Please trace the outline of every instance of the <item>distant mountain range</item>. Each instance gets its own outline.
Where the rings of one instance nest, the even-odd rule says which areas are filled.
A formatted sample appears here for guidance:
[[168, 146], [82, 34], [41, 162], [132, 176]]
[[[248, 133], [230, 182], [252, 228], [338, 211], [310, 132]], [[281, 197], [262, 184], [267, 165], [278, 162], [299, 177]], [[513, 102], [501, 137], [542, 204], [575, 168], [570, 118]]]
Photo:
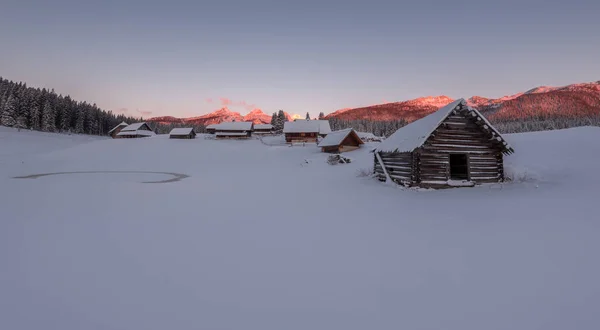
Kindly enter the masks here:
[[[550, 87], [546, 86], [538, 87], [522, 93], [495, 99], [476, 96], [466, 99], [469, 105], [481, 111], [490, 119], [507, 120], [515, 120], [532, 117], [551, 116], [573, 116], [577, 117], [600, 114], [600, 81], [595, 82], [576, 84], [560, 87]], [[326, 118], [335, 118], [347, 120], [357, 120], [364, 119], [378, 121], [405, 120], [410, 122], [423, 117], [435, 111], [441, 107], [453, 101], [450, 97], [442, 95], [433, 97], [429, 96], [401, 102], [388, 103], [357, 108], [338, 110], [326, 116]]]
[[[170, 116], [154, 117], [146, 120], [149, 121], [164, 124], [178, 124], [201, 125], [207, 126], [213, 124], [217, 124], [222, 122], [241, 121], [251, 121], [256, 124], [261, 124], [270, 123], [272, 116], [265, 113], [259, 109], [255, 109], [243, 116], [238, 112], [231, 111], [226, 106], [211, 113], [202, 116], [187, 118], [178, 118]], [[295, 116], [285, 113], [286, 116], [290, 121], [296, 118]]]
[[[553, 87], [543, 86], [534, 88], [525, 92], [494, 99], [476, 96], [467, 99], [469, 105], [478, 109], [491, 119], [504, 120], [515, 120], [532, 117], [553, 116], [579, 117], [600, 114], [600, 81], [595, 82], [575, 84], [561, 87]], [[342, 109], [329, 114], [325, 118], [336, 118], [346, 120], [359, 120], [363, 119], [377, 121], [405, 120], [410, 122], [425, 116], [454, 100], [450, 97], [442, 95], [423, 97], [407, 101], [388, 103], [356, 108]], [[207, 125], [230, 121], [251, 121], [257, 124], [271, 122], [271, 116], [258, 109], [253, 110], [244, 116], [225, 107], [211, 113], [202, 116], [189, 118], [161, 117], [151, 118], [147, 121], [169, 124]], [[298, 117], [286, 113], [289, 121]]]

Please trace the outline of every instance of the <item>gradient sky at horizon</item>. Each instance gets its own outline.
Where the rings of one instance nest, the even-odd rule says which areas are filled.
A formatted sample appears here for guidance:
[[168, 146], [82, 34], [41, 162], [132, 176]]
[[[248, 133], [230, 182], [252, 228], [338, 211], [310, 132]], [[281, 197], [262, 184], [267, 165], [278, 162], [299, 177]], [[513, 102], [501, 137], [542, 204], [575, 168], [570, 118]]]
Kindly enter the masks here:
[[443, 94], [454, 98], [474, 96], [501, 97], [542, 85], [556, 86], [600, 80], [600, 1], [484, 1], [454, 1], [428, 0], [411, 2], [389, 1], [313, 1], [293, 2], [265, 0], [180, 1], [124, 0], [86, 1], [63, 0], [47, 1], [7, 0], [0, 7], [0, 77], [25, 82], [30, 86], [53, 88], [78, 100], [93, 102], [105, 109], [135, 115], [153, 116], [168, 115], [183, 117], [202, 115], [226, 105], [244, 114], [255, 106], [270, 114], [280, 108], [291, 113], [327, 113], [339, 109]]

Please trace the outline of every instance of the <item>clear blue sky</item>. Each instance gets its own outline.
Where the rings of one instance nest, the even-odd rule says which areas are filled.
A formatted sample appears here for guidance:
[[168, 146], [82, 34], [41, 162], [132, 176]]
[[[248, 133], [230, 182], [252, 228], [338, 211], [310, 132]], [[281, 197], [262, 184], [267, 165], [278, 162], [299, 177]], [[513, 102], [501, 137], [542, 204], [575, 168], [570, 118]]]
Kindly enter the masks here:
[[281, 109], [294, 113], [330, 112], [337, 109], [442, 94], [456, 98], [476, 95], [495, 97], [511, 94], [540, 85], [561, 85], [600, 80], [600, 1], [530, 1], [444, 1], [440, 0], [408, 1], [279, 1], [263, 0], [179, 1], [126, 0], [118, 1], [55, 0], [51, 1], [4, 0], [0, 6], [0, 76], [26, 82], [32, 86], [49, 87], [78, 99], [96, 103], [103, 108], [130, 114], [189, 116], [201, 115], [219, 108], [223, 97], [233, 102], [229, 108], [246, 113], [254, 104], [268, 113]]

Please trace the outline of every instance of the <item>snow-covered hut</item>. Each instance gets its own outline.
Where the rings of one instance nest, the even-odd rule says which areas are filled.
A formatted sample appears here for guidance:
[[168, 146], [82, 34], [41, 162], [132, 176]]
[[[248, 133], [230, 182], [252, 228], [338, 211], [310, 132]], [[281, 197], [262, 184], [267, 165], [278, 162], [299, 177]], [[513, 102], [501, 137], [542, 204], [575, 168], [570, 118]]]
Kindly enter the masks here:
[[285, 137], [287, 143], [300, 142], [316, 142], [319, 136], [323, 137], [330, 133], [331, 129], [328, 120], [312, 120], [300, 119], [292, 122], [285, 122], [283, 130]]
[[253, 133], [256, 134], [261, 135], [265, 135], [272, 134], [273, 132], [273, 125], [269, 124], [255, 124], [253, 128]]
[[253, 122], [224, 122], [214, 126], [215, 134], [216, 138], [221, 139], [245, 139], [250, 137], [252, 133], [253, 127]]
[[196, 133], [193, 128], [173, 128], [169, 134], [170, 139], [195, 139], [196, 135]]
[[127, 126], [121, 129], [121, 131], [117, 134], [117, 138], [140, 138], [154, 136], [155, 134], [146, 122], [141, 122], [139, 123], [135, 123]]
[[318, 145], [322, 150], [324, 152], [334, 153], [338, 153], [355, 150], [359, 148], [364, 143], [357, 133], [351, 128], [346, 129], [329, 133]]
[[123, 128], [128, 126], [129, 124], [123, 121], [124, 122], [122, 122], [110, 130], [108, 133], [113, 139], [116, 138], [117, 138], [117, 136], [121, 131]]
[[401, 128], [380, 144], [375, 151], [374, 160], [374, 170], [380, 180], [384, 181], [388, 179], [407, 186], [442, 188], [456, 186], [470, 186], [481, 183], [499, 182], [504, 180], [503, 156], [515, 152], [495, 128], [475, 109], [469, 107], [464, 99], [459, 99], [445, 106], [433, 113]]

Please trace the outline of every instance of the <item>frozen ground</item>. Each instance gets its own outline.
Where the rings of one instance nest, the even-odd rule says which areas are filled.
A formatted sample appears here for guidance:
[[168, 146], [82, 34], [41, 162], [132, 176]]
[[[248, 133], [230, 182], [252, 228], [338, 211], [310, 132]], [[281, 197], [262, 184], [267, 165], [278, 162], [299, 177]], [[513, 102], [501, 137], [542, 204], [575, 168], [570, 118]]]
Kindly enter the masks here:
[[[170, 140], [164, 136], [133, 140], [113, 140], [19, 132], [0, 127], [0, 329], [123, 329], [278, 329], [503, 329], [600, 329], [600, 250], [598, 204], [600, 200], [600, 127], [508, 135], [517, 153], [507, 158], [507, 169], [524, 182], [471, 188], [431, 191], [402, 190], [356, 174], [372, 165], [368, 147], [346, 154], [355, 160], [352, 164], [329, 166], [313, 144], [305, 147], [268, 146], [258, 141]], [[76, 173], [15, 180], [11, 177], [45, 173], [77, 171], [139, 171], [179, 173], [190, 175], [178, 182], [150, 184], [140, 182], [167, 180], [169, 175], [148, 173]]]

